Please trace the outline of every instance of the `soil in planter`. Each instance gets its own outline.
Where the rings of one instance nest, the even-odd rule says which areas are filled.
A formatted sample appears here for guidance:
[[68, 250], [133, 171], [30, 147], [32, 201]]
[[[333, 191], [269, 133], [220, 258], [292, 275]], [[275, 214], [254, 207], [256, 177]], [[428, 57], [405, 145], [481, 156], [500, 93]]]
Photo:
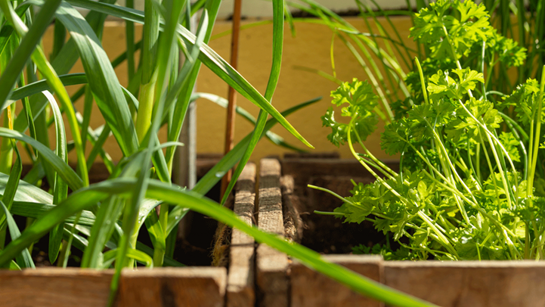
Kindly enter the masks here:
[[[368, 246], [372, 246], [378, 243], [382, 244], [386, 244], [386, 238], [383, 233], [376, 230], [371, 222], [365, 221], [359, 224], [353, 223], [343, 223], [343, 219], [328, 215], [322, 215], [314, 213], [314, 210], [330, 212], [342, 205], [342, 201], [328, 193], [308, 188], [306, 195], [299, 200], [299, 210], [304, 226], [301, 244], [323, 254], [344, 254], [351, 253], [353, 248], [361, 244]], [[309, 183], [317, 186], [326, 188], [342, 196], [349, 196], [353, 186], [351, 179], [357, 182], [369, 183], [373, 181], [369, 178], [359, 178], [332, 176], [320, 176], [311, 178]], [[392, 247], [396, 247], [391, 241]]]
[[[184, 218], [185, 222], [182, 226], [182, 235], [178, 237], [176, 244], [174, 255], [174, 259], [188, 266], [210, 266], [212, 262], [212, 254], [215, 234], [218, 223], [217, 221], [202, 214], [191, 211]], [[215, 201], [220, 202], [221, 182], [213, 187], [205, 196]]]

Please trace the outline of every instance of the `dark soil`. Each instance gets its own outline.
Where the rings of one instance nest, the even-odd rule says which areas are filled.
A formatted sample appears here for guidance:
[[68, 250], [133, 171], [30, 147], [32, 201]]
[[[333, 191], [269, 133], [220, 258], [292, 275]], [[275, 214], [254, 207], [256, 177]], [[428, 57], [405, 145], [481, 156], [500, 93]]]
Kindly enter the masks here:
[[[186, 224], [182, 224], [185, 231], [182, 231], [182, 235], [178, 237], [174, 254], [174, 259], [188, 266], [210, 266], [212, 262], [212, 253], [216, 229], [218, 225], [217, 221], [199, 213], [195, 212], [189, 212], [184, 219]], [[221, 185], [219, 181], [205, 196], [218, 202], [220, 201]]]
[[[344, 219], [329, 215], [322, 215], [314, 213], [314, 210], [332, 212], [336, 208], [342, 205], [342, 201], [328, 193], [317, 190], [311, 189], [308, 194], [307, 201], [304, 211], [300, 211], [304, 226], [303, 234], [301, 244], [323, 254], [344, 254], [351, 253], [353, 248], [361, 244], [371, 246], [377, 243], [384, 243], [385, 237], [382, 233], [375, 230], [371, 222], [364, 221], [360, 224], [352, 223], [343, 223]], [[326, 188], [342, 196], [350, 196], [349, 191], [354, 187], [349, 177], [339, 177], [323, 176], [312, 178], [310, 184]], [[371, 183], [371, 179], [366, 178], [352, 178], [357, 182]]]
[[[293, 177], [294, 186], [292, 203], [302, 220], [303, 227], [298, 236], [300, 243], [307, 247], [324, 254], [344, 254], [351, 253], [353, 248], [362, 244], [369, 247], [378, 243], [383, 244], [387, 243], [385, 235], [381, 232], [376, 231], [372, 223], [365, 221], [359, 224], [355, 223], [344, 223], [344, 218], [314, 213], [315, 210], [319, 211], [332, 212], [343, 204], [343, 201], [328, 193], [307, 187], [309, 184], [330, 190], [343, 197], [350, 196], [354, 185], [351, 180], [357, 183], [361, 182], [365, 184], [374, 182], [375, 178], [356, 161], [338, 159], [338, 156], [330, 156], [324, 152], [319, 154], [285, 156], [282, 162], [283, 175]], [[395, 171], [399, 168], [399, 162], [384, 162]]]

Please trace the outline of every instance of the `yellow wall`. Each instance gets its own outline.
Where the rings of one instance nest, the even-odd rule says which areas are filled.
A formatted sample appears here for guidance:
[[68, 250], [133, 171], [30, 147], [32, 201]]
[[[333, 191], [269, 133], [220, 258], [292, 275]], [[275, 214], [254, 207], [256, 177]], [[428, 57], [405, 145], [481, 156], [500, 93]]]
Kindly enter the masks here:
[[[294, 68], [300, 66], [322, 70], [332, 75], [330, 49], [332, 33], [329, 28], [316, 24], [296, 23], [297, 36], [293, 38], [286, 26], [282, 71], [276, 92], [273, 99], [274, 106], [281, 111], [299, 103], [321, 95], [324, 99], [312, 106], [291, 115], [287, 118], [299, 132], [315, 146], [317, 152], [339, 150], [343, 158], [351, 156], [347, 147], [336, 148], [325, 138], [330, 129], [321, 127], [321, 117], [330, 105], [329, 93], [336, 88], [336, 84], [313, 73]], [[265, 90], [271, 63], [271, 41], [272, 25], [268, 24], [243, 30], [240, 45], [239, 72], [263, 94]], [[197, 104], [197, 152], [202, 153], [222, 153], [226, 110], [207, 100], [200, 100]], [[336, 38], [334, 46], [336, 73], [340, 80], [348, 81], [355, 77], [365, 81], [366, 77], [362, 68], [344, 45]], [[124, 51], [125, 42], [123, 23], [117, 22], [109, 22], [103, 38], [103, 46], [112, 60]], [[211, 93], [226, 97], [227, 93], [227, 85], [203, 65], [197, 84], [197, 91]], [[270, 154], [281, 155], [285, 150], [264, 139], [258, 145], [252, 159], [256, 160]], [[230, 36], [226, 35], [211, 41], [209, 45], [227, 60], [229, 57]], [[401, 37], [405, 38], [409, 35], [410, 19], [396, 16], [393, 21]], [[252, 126], [240, 117], [237, 117], [235, 140], [240, 140], [251, 131]], [[389, 158], [379, 148], [380, 135], [376, 133], [365, 142], [379, 158]], [[106, 149], [115, 161], [122, 157], [115, 140], [111, 137], [106, 145]], [[279, 125], [272, 130], [284, 137], [288, 142], [299, 147], [303, 146]], [[239, 95], [238, 104], [257, 117], [258, 108]], [[216, 24], [214, 35], [231, 29], [231, 22], [221, 21]], [[120, 81], [123, 85], [127, 85], [126, 63], [116, 69]], [[346, 18], [349, 22], [362, 31], [367, 32], [365, 24], [361, 18]], [[49, 29], [44, 39], [45, 50], [50, 50], [53, 29]], [[91, 125], [94, 129], [103, 123], [101, 116], [93, 116]], [[71, 72], [83, 72], [79, 62]], [[84, 106], [81, 100], [75, 104], [80, 111]], [[136, 37], [140, 37], [141, 27], [137, 27]], [[99, 111], [95, 105], [94, 114], [99, 115]], [[72, 86], [70, 90], [75, 91], [78, 87]], [[407, 43], [412, 44], [408, 38]]]
[[[296, 104], [321, 95], [322, 100], [314, 105], [295, 113], [287, 118], [300, 133], [316, 147], [315, 151], [339, 151], [342, 157], [351, 157], [348, 147], [336, 148], [325, 138], [331, 129], [323, 127], [320, 118], [331, 104], [330, 92], [336, 88], [336, 84], [316, 74], [294, 68], [295, 65], [322, 70], [332, 75], [330, 52], [332, 33], [328, 27], [316, 24], [296, 23], [297, 36], [293, 38], [286, 27], [282, 69], [278, 86], [273, 99], [273, 104], [280, 112]], [[241, 35], [239, 69], [242, 75], [262, 93], [264, 93], [271, 63], [271, 24], [243, 30]], [[208, 101], [198, 101], [198, 152], [222, 152], [225, 111]], [[363, 69], [340, 40], [336, 38], [334, 46], [336, 73], [339, 80], [348, 81], [355, 77], [361, 80], [367, 79]], [[199, 78], [197, 90], [226, 96], [227, 86], [209, 70], [204, 68]], [[262, 139], [253, 155], [253, 159], [258, 159], [267, 155], [283, 153], [285, 150], [273, 144], [266, 139]], [[211, 41], [210, 46], [224, 58], [228, 58], [229, 52], [230, 35]], [[376, 133], [368, 138], [366, 144], [377, 157], [386, 159], [391, 158], [380, 150], [380, 134]], [[408, 37], [411, 23], [409, 18], [395, 17], [394, 21], [399, 34], [404, 38]], [[236, 140], [240, 140], [248, 133], [251, 126], [239, 118], [236, 124]], [[282, 136], [289, 142], [300, 147], [304, 146], [278, 125], [272, 130]], [[257, 116], [258, 109], [239, 94], [238, 104]], [[361, 18], [346, 18], [350, 23], [362, 31], [367, 32], [365, 24]], [[230, 30], [231, 24], [227, 22], [218, 22], [215, 28], [215, 34]], [[412, 44], [412, 40], [406, 39], [407, 44]]]

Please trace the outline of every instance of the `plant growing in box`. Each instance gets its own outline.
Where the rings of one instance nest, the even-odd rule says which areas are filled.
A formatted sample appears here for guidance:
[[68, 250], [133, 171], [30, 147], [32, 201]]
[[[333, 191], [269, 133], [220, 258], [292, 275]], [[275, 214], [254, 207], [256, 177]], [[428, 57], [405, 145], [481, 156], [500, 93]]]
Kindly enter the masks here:
[[[524, 63], [526, 50], [496, 32], [489, 22], [489, 16], [483, 4], [478, 5], [470, 1], [437, 1], [415, 15], [411, 37], [423, 44], [430, 56], [421, 64], [415, 59], [415, 70], [407, 75], [404, 82], [411, 95], [404, 100], [380, 105], [388, 110], [380, 112], [374, 89], [370, 84], [356, 80], [344, 83], [332, 94], [334, 106], [341, 107], [341, 115], [349, 119], [348, 123], [336, 121], [332, 107], [322, 119], [325, 126], [333, 128], [328, 140], [336, 145], [347, 144], [355, 158], [377, 179], [370, 185], [354, 184], [352, 196], [343, 198], [344, 204], [331, 213], [350, 222], [372, 221], [378, 230], [391, 234], [400, 247], [392, 251], [387, 245], [371, 249], [361, 246], [358, 251], [379, 253], [390, 259], [542, 259], [543, 209], [545, 202], [543, 191], [543, 170], [539, 154], [544, 147], [541, 138], [544, 82], [529, 79], [509, 93], [487, 90], [486, 84], [494, 65], [519, 66]], [[388, 153], [401, 155], [399, 172], [395, 172], [373, 156], [362, 142], [376, 127], [378, 114], [394, 114], [381, 138], [381, 147]], [[364, 151], [356, 153], [355, 145]]]
[[[144, 12], [127, 7], [113, 5], [114, 1], [60, 0], [32, 0], [24, 2], [0, 0], [1, 20], [0, 39], [0, 101], [5, 120], [0, 132], [3, 141], [0, 159], [0, 184], [3, 188], [0, 215], [0, 266], [16, 270], [35, 267], [28, 248], [37, 240], [49, 234], [49, 258], [66, 267], [71, 248], [79, 248], [83, 253], [81, 267], [94, 269], [115, 268], [111, 286], [113, 304], [122, 268], [136, 268], [138, 262], [148, 268], [179, 264], [172, 260], [174, 229], [188, 210], [195, 210], [243, 231], [257, 240], [293, 256], [311, 267], [348, 285], [362, 293], [398, 305], [427, 305], [422, 302], [372, 282], [344, 268], [326, 262], [316, 253], [249, 226], [231, 211], [202, 196], [221, 178], [224, 173], [242, 159], [241, 169], [258, 139], [278, 122], [305, 144], [310, 146], [284, 117], [302, 106], [297, 106], [280, 114], [270, 103], [279, 75], [283, 35], [284, 9], [282, 0], [274, 1], [274, 31], [273, 64], [265, 98], [235, 70], [207, 45], [220, 1], [199, 1], [193, 8], [188, 1], [163, 1], [147, 0]], [[172, 184], [170, 175], [177, 141], [201, 62], [236, 90], [263, 110], [254, 131], [236, 146], [191, 190]], [[127, 23], [128, 42], [126, 52], [112, 64], [100, 44], [106, 15], [124, 19]], [[100, 153], [110, 173], [110, 179], [94, 184], [89, 184], [89, 169]], [[53, 54], [48, 61], [40, 44], [42, 34], [56, 16]], [[115, 165], [109, 158], [102, 145], [111, 133], [125, 157]], [[127, 89], [122, 87], [112, 67], [127, 58], [131, 80]], [[21, 181], [22, 164], [17, 142], [23, 143], [33, 162], [33, 170]], [[95, 102], [106, 124], [98, 129], [91, 129], [89, 125], [92, 107]], [[195, 35], [188, 29], [189, 19], [202, 5], [204, 9]], [[144, 227], [149, 231], [153, 247], [144, 246], [139, 240], [139, 230]], [[134, 44], [134, 22], [144, 24], [142, 43]], [[55, 127], [55, 150], [50, 149], [46, 133], [48, 124]], [[22, 232], [14, 221], [13, 214], [32, 218]], [[77, 167], [74, 171], [67, 163], [68, 150], [76, 151]], [[157, 135], [160, 126], [166, 126], [168, 131], [167, 143], [160, 144]], [[67, 74], [78, 59], [82, 62], [85, 74]], [[85, 84], [73, 97], [69, 96], [65, 85]], [[73, 104], [84, 93], [85, 97], [82, 113], [76, 110]], [[36, 186], [45, 176], [51, 188], [46, 192]], [[68, 142], [62, 112], [66, 117], [73, 140]], [[135, 64], [135, 51], [139, 48], [143, 52], [137, 68]], [[91, 10], [84, 18], [74, 7]], [[23, 110], [16, 112], [16, 100], [22, 100]], [[86, 155], [87, 140], [93, 147], [90, 154]], [[37, 14], [32, 13], [34, 6], [42, 7]], [[11, 240], [7, 245], [4, 239], [8, 232]], [[66, 32], [70, 33], [70, 39], [65, 41]]]

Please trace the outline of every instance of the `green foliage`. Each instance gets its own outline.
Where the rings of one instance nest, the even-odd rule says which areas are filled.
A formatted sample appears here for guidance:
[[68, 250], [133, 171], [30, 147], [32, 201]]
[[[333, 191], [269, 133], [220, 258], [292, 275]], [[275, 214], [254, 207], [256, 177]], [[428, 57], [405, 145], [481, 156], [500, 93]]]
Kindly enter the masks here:
[[[460, 260], [544, 259], [542, 234], [545, 230], [545, 224], [542, 220], [545, 190], [545, 170], [542, 166], [544, 144], [541, 129], [544, 118], [543, 102], [545, 82], [529, 79], [511, 91], [501, 92], [502, 87], [490, 88], [491, 69], [486, 70], [485, 63], [492, 67], [501, 63], [504, 67], [524, 65], [527, 50], [512, 40], [501, 35], [490, 25], [488, 13], [484, 4], [476, 4], [471, 1], [439, 0], [415, 14], [411, 36], [428, 51], [428, 58], [420, 63], [416, 61], [414, 71], [407, 74], [403, 81], [410, 94], [403, 100], [394, 100], [391, 107], [395, 116], [387, 125], [381, 137], [381, 147], [387, 154], [401, 154], [401, 170], [395, 173], [372, 155], [362, 142], [371, 131], [360, 131], [355, 124], [360, 121], [358, 112], [351, 111], [359, 106], [359, 101], [354, 99], [354, 83], [343, 83], [338, 90], [332, 92], [332, 104], [343, 109], [341, 114], [352, 119], [347, 123], [338, 123], [333, 116], [335, 110], [331, 107], [322, 119], [334, 132], [327, 137], [336, 145], [347, 143], [352, 153], [377, 179], [369, 185], [355, 184], [350, 196], [344, 198], [344, 204], [335, 210], [337, 216], [350, 223], [372, 222], [377, 230], [390, 235], [400, 247], [392, 250], [389, 245], [359, 246], [353, 252], [377, 254], [392, 260], [421, 259]], [[363, 148], [365, 156], [356, 152], [355, 143]], [[370, 167], [378, 168], [380, 172], [374, 173]], [[370, 92], [363, 97], [373, 97]], [[365, 110], [378, 112], [370, 107]]]
[[[424, 302], [378, 284], [344, 268], [322, 260], [317, 253], [248, 225], [228, 209], [204, 197], [226, 171], [238, 164], [239, 171], [244, 167], [256, 144], [265, 135], [276, 144], [292, 149], [301, 150], [269, 131], [275, 124], [280, 124], [305, 145], [312, 147], [284, 117], [320, 99], [314, 99], [294, 106], [281, 113], [271, 105], [280, 72], [283, 44], [284, 0], [274, 0], [273, 62], [266, 94], [262, 95], [208, 45], [221, 0], [198, 1], [194, 6], [188, 0], [146, 0], [144, 12], [132, 9], [134, 1], [127, 1], [127, 7], [116, 5], [114, 0], [95, 1], [81, 0], [40, 0], [18, 1], [0, 0], [0, 103], [4, 118], [0, 133], [2, 139], [0, 153], [0, 267], [13, 269], [34, 268], [31, 252], [34, 242], [49, 234], [48, 259], [65, 268], [73, 248], [82, 251], [81, 267], [96, 269], [116, 268], [111, 282], [110, 305], [113, 305], [122, 269], [143, 265], [147, 268], [184, 265], [171, 258], [178, 224], [189, 210], [195, 210], [245, 232], [261, 242], [288, 254], [315, 269], [370, 297], [400, 306], [430, 306]], [[173, 159], [189, 105], [196, 98], [191, 95], [202, 63], [211, 71], [262, 110], [257, 121], [242, 109], [236, 110], [255, 125], [255, 129], [238, 144], [193, 187], [181, 187], [172, 181], [171, 170], [177, 167]], [[101, 45], [107, 16], [124, 19], [127, 26], [126, 51], [112, 62]], [[360, 86], [353, 94], [357, 107], [349, 108], [350, 116], [366, 110], [365, 116], [371, 117], [375, 99], [371, 87]], [[89, 171], [99, 154], [110, 173], [108, 180], [93, 184], [89, 183]], [[55, 24], [53, 51], [48, 60], [41, 46], [42, 37], [53, 20]], [[25, 148], [33, 164], [29, 173], [21, 180], [22, 162], [16, 146], [18, 142]], [[104, 145], [111, 133], [123, 156], [120, 161], [113, 162]], [[126, 89], [121, 84], [114, 68], [127, 60], [129, 83]], [[98, 108], [104, 125], [96, 128], [89, 127], [94, 103]], [[135, 43], [134, 23], [143, 23], [142, 40]], [[68, 162], [68, 153], [75, 149], [77, 166], [75, 171]], [[162, 126], [168, 131], [167, 142], [161, 144], [157, 136]], [[79, 60], [85, 72], [76, 74], [67, 74]], [[27, 225], [22, 232], [13, 215], [27, 218]], [[200, 10], [198, 27], [191, 28], [190, 18]], [[141, 243], [140, 233], [147, 233], [151, 240], [151, 247]], [[80, 89], [70, 98], [66, 86], [79, 85]], [[50, 140], [47, 130], [53, 124], [56, 136]], [[78, 111], [76, 101], [84, 95], [83, 107]], [[23, 100], [23, 110], [16, 110], [18, 100]], [[75, 6], [89, 11], [85, 18]], [[87, 140], [92, 147], [90, 154], [86, 152]], [[135, 56], [139, 48], [142, 55], [138, 62]], [[63, 124], [63, 116], [68, 120], [67, 130]], [[362, 127], [360, 132], [374, 128]], [[6, 245], [8, 234], [12, 240]]]
[[387, 246], [379, 244], [374, 245], [370, 247], [362, 245], [359, 245], [353, 248], [353, 254], [373, 254], [382, 256], [384, 260], [415, 260], [412, 254], [410, 249], [402, 247], [397, 249], [394, 251]]
[[[375, 129], [378, 122], [378, 116], [372, 112], [377, 106], [377, 101], [378, 97], [374, 94], [372, 86], [367, 82], [361, 82], [354, 78], [352, 82], [343, 83], [337, 90], [330, 92], [333, 99], [332, 103], [338, 107], [342, 106], [341, 111], [341, 116], [351, 118], [354, 131], [354, 136], [351, 138], [355, 141], [355, 133], [364, 141]], [[327, 137], [335, 146], [343, 145], [348, 139], [347, 135], [349, 124], [340, 123], [335, 120], [333, 108], [329, 108], [325, 115], [322, 118], [323, 126], [332, 128], [332, 132]]]

